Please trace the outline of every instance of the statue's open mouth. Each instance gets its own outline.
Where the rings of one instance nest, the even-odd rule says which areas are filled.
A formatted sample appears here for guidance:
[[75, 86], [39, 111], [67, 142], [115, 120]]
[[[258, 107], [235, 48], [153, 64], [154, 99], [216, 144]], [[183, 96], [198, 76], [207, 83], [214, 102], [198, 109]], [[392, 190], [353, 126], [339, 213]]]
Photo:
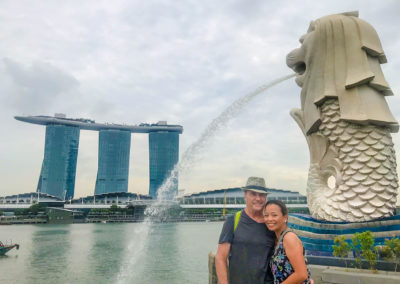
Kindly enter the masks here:
[[293, 67], [293, 69], [297, 74], [302, 75], [303, 75], [306, 70], [306, 64], [303, 62], [300, 62], [296, 63]]
[[302, 87], [305, 75], [306, 69], [306, 65], [304, 61], [304, 50], [300, 48], [298, 48], [289, 53], [286, 58], [286, 62], [289, 68], [290, 68], [295, 71], [297, 75], [295, 80], [297, 84], [301, 87]]
[[305, 79], [306, 65], [304, 61], [298, 61], [291, 66], [292, 70], [294, 70], [296, 74], [296, 77], [295, 82], [296, 82], [298, 86], [302, 87]]

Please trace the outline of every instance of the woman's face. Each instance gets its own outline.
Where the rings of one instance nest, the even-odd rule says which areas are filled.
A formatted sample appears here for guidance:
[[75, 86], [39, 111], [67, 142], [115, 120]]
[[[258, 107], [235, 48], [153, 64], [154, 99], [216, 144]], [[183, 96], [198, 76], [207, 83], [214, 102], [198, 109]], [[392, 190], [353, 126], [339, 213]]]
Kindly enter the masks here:
[[266, 225], [270, 231], [279, 231], [286, 227], [288, 216], [286, 215], [284, 216], [279, 206], [275, 204], [270, 204], [265, 208], [264, 213], [264, 221]]

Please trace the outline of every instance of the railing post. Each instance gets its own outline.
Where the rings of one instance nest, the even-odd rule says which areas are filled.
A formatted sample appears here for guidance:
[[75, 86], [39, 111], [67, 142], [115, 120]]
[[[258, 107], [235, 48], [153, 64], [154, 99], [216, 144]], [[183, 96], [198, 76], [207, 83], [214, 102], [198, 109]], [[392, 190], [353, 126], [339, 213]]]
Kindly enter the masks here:
[[215, 260], [215, 256], [211, 251], [208, 256], [209, 256], [208, 262], [209, 272], [209, 284], [218, 284], [218, 280], [216, 275]]

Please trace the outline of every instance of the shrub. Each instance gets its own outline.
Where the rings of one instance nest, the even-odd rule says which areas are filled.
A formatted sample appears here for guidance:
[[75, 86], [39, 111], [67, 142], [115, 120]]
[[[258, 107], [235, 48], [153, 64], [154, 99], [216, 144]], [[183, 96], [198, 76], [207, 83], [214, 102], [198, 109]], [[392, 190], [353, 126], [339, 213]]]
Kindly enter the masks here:
[[119, 211], [119, 207], [115, 204], [113, 204], [111, 205], [109, 210], [114, 213]]
[[45, 205], [38, 203], [31, 205], [28, 210], [32, 215], [36, 215], [40, 212], [45, 210]]
[[370, 231], [366, 231], [362, 233], [356, 233], [354, 234], [352, 239], [351, 248], [353, 249], [355, 257], [355, 263], [357, 268], [361, 268], [362, 263], [362, 259], [361, 257], [365, 258], [369, 263], [370, 265], [370, 269], [375, 269], [376, 261], [377, 257], [376, 256], [376, 250], [374, 246], [374, 239], [372, 234]]
[[397, 271], [397, 267], [400, 262], [400, 239], [398, 238], [393, 237], [392, 239], [386, 239], [385, 241], [385, 245], [383, 248], [384, 257], [389, 260], [393, 260], [395, 263], [395, 271]]
[[370, 265], [370, 269], [374, 270], [375, 268], [377, 256], [376, 255], [376, 251], [374, 247], [374, 238], [371, 232], [370, 231], [366, 231], [360, 234], [359, 233], [360, 244], [363, 257], [368, 261]]
[[360, 233], [355, 233], [353, 236], [352, 240], [351, 247], [354, 253], [355, 259], [355, 265], [356, 267], [361, 269], [361, 263], [362, 265], [361, 256], [361, 250], [360, 239], [359, 237]]
[[351, 250], [351, 246], [345, 240], [344, 236], [338, 236], [336, 237], [335, 237], [334, 241], [336, 245], [333, 246], [333, 255], [337, 257], [340, 257], [345, 259], [345, 264], [347, 269], [347, 262], [346, 258]]
[[[370, 269], [374, 270], [377, 260], [377, 254], [387, 260], [395, 262], [395, 270], [397, 273], [397, 269], [400, 263], [400, 238], [396, 238], [394, 234], [392, 239], [385, 239], [385, 246], [374, 246], [375, 241], [373, 236], [370, 231], [366, 231], [362, 233], [355, 233], [350, 244], [346, 243], [344, 236], [338, 236], [334, 239], [335, 245], [333, 245], [333, 256], [339, 257], [346, 258], [348, 256], [349, 252], [353, 251], [355, 259], [355, 268], [361, 268], [362, 258], [368, 261], [370, 265]], [[347, 267], [347, 263], [345, 258], [346, 268]]]

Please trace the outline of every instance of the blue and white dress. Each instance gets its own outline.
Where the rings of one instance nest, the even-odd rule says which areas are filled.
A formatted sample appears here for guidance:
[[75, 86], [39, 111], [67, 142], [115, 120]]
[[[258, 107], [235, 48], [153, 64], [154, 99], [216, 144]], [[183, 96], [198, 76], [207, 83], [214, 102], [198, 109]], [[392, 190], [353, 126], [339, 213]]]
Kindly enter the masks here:
[[[294, 271], [294, 270], [286, 254], [283, 244], [283, 239], [286, 233], [290, 232], [290, 230], [285, 230], [281, 235], [277, 244], [275, 248], [274, 253], [271, 258], [270, 263], [271, 270], [274, 278], [274, 284], [279, 284], [286, 280]], [[310, 284], [310, 272], [307, 268], [308, 274], [308, 278], [301, 284]], [[303, 249], [303, 256], [304, 254], [304, 247]]]

